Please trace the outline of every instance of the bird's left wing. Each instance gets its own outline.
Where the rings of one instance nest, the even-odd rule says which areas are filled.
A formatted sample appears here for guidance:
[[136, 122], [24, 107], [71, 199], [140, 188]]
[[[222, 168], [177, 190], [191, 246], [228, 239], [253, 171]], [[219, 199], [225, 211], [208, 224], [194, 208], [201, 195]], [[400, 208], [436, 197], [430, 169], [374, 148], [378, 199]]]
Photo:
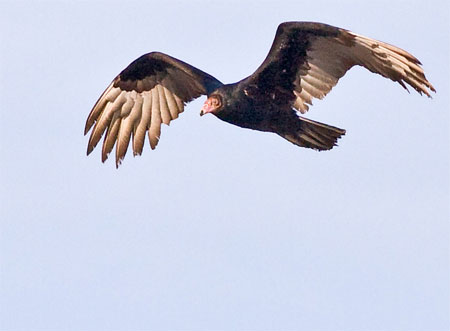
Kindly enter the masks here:
[[158, 143], [161, 131], [161, 124], [169, 124], [171, 120], [176, 119], [183, 110], [186, 103], [204, 94], [209, 94], [222, 84], [220, 81], [208, 74], [186, 63], [162, 53], [154, 52], [143, 55], [133, 62], [116, 77], [103, 93], [91, 111], [86, 122], [85, 133], [86, 135], [93, 126], [86, 154], [90, 154], [97, 144], [106, 130], [102, 151], [102, 161], [104, 162], [116, 144], [116, 167], [125, 156], [131, 137], [134, 156], [142, 153], [145, 137], [147, 130], [151, 148], [154, 149]]
[[337, 83], [340, 78], [354, 65], [360, 65], [373, 72], [397, 82], [406, 88], [405, 82], [419, 92], [430, 96], [429, 90], [435, 91], [433, 87], [428, 81], [418, 59], [402, 49], [343, 29], [320, 23], [300, 22], [287, 22], [279, 25], [273, 44], [265, 60], [252, 76], [248, 77], [246, 83], [250, 86], [254, 86], [261, 93], [267, 94], [275, 98], [279, 95], [292, 95], [288, 101], [291, 105], [302, 113], [306, 112], [313, 98], [322, 99]]

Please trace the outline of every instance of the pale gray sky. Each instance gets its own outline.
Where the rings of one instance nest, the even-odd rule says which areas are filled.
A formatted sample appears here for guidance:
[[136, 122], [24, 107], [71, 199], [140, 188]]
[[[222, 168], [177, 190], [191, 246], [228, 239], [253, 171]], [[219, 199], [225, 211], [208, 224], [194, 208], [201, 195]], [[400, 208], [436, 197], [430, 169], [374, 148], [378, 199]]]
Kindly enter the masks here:
[[[450, 175], [449, 98], [450, 18], [448, 1], [277, 1], [102, 2], [0, 1], [1, 196], [0, 253], [0, 330], [56, 329], [61, 330], [164, 330], [168, 329], [279, 330], [449, 330], [449, 198]], [[226, 124], [212, 116], [198, 117], [204, 97], [189, 104], [181, 117], [163, 129], [160, 145], [152, 152], [147, 143], [141, 158], [128, 154], [118, 171], [112, 160], [102, 165], [98, 149], [88, 157], [84, 156], [88, 138], [83, 136], [84, 121], [96, 100], [116, 74], [142, 53], [158, 50], [184, 60], [226, 82], [234, 82], [252, 73], [267, 55], [278, 24], [288, 20], [317, 21], [339, 26], [404, 48], [422, 61], [425, 72], [438, 92], [431, 100], [360, 68], [352, 69], [323, 101], [316, 101], [307, 117], [347, 129], [347, 134], [331, 152], [317, 152], [296, 147], [276, 135], [246, 130]]]

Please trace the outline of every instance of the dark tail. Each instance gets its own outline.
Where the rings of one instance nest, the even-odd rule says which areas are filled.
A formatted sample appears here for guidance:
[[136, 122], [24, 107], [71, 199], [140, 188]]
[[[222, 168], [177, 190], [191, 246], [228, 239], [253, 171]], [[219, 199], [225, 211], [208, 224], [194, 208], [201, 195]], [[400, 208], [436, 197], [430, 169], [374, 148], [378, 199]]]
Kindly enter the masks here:
[[341, 129], [308, 119], [303, 117], [299, 117], [299, 125], [293, 128], [291, 132], [278, 133], [278, 134], [292, 143], [299, 146], [310, 148], [321, 151], [322, 150], [329, 150], [337, 145], [337, 140], [347, 132], [343, 129]]

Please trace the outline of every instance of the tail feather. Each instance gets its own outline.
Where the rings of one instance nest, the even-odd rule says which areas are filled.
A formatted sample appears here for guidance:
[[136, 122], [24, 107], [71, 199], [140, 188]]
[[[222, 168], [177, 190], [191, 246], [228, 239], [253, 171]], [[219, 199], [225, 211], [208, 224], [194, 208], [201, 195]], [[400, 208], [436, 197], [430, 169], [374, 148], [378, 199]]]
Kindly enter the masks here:
[[279, 135], [296, 145], [303, 147], [311, 148], [317, 150], [329, 150], [336, 146], [337, 146], [337, 141], [341, 136], [345, 135], [346, 131], [342, 129], [311, 120], [303, 117], [299, 117], [299, 125], [290, 132], [279, 133]]

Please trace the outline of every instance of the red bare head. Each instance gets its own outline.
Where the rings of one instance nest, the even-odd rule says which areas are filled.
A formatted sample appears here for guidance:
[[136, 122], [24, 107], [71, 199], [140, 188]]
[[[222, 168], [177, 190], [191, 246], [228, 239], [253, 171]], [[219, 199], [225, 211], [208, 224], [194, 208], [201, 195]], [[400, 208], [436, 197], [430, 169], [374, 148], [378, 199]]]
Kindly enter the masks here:
[[221, 97], [217, 95], [212, 95], [208, 97], [208, 98], [205, 102], [201, 110], [200, 115], [201, 116], [202, 116], [208, 113], [214, 113], [223, 106], [222, 105]]

